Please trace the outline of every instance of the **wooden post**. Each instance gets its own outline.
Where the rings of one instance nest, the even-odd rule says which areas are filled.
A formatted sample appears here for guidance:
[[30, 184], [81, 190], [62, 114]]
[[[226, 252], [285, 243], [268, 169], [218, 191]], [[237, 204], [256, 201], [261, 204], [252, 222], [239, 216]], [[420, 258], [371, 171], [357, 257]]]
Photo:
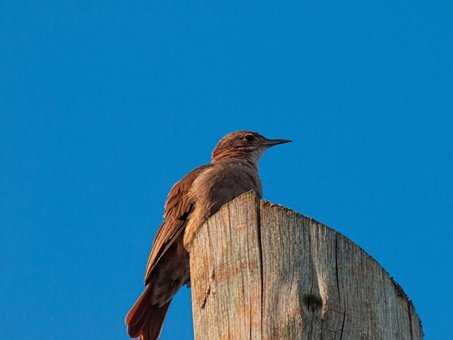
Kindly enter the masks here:
[[411, 303], [401, 288], [385, 271], [379, 264], [359, 247], [337, 232], [311, 219], [284, 208], [258, 199], [252, 192], [242, 195], [227, 204], [206, 222], [197, 235], [191, 248], [190, 261], [192, 297], [195, 339], [204, 340], [235, 339], [290, 339], [325, 340], [329, 339], [360, 340], [415, 340], [423, 337], [420, 321]]

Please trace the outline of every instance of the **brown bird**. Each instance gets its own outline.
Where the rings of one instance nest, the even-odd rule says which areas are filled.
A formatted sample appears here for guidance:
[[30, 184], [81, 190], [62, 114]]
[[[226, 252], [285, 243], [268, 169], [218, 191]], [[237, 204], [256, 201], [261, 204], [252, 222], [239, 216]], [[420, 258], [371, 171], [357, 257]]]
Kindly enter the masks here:
[[212, 154], [211, 163], [198, 167], [174, 185], [169, 193], [165, 204], [163, 221], [156, 236], [149, 256], [145, 273], [145, 288], [126, 316], [129, 337], [139, 337], [143, 340], [154, 340], [158, 338], [168, 308], [172, 298], [180, 287], [185, 284], [190, 285], [189, 264], [189, 255], [191, 243], [201, 225], [224, 204], [242, 193], [253, 190], [260, 196], [262, 191], [260, 179], [258, 173], [258, 160], [265, 150], [272, 146], [290, 142], [284, 139], [268, 139], [258, 133], [249, 131], [237, 131], [227, 135], [218, 142]]

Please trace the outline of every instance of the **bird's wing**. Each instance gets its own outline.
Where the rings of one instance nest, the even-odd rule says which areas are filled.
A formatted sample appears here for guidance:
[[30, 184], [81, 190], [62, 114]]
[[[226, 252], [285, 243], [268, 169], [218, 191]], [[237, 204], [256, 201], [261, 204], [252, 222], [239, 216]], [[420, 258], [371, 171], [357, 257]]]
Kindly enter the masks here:
[[197, 168], [188, 174], [173, 186], [168, 195], [165, 205], [164, 216], [164, 220], [159, 229], [156, 236], [149, 256], [145, 273], [145, 284], [149, 283], [152, 271], [163, 255], [183, 231], [187, 219], [191, 212], [193, 207], [193, 203], [188, 196], [188, 194], [193, 182], [197, 176], [212, 165], [204, 165]]

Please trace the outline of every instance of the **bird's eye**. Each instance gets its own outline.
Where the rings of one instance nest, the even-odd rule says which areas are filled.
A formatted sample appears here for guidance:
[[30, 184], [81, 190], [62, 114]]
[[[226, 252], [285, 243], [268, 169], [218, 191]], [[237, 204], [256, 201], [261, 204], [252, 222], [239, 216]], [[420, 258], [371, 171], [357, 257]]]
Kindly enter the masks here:
[[251, 142], [256, 138], [252, 135], [247, 135], [244, 137], [246, 141]]

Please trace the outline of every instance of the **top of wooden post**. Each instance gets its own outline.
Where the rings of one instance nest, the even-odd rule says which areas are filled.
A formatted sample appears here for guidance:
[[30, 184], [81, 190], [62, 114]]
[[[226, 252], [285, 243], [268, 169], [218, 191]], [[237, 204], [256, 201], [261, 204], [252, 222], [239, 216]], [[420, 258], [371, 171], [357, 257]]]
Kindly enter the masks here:
[[190, 254], [190, 263], [195, 339], [317, 339], [343, 339], [410, 340], [423, 338], [421, 323], [411, 302], [401, 288], [376, 261], [362, 249], [344, 236], [329, 227], [286, 208], [258, 199], [253, 192], [248, 192], [226, 204], [202, 226], [195, 239]]

